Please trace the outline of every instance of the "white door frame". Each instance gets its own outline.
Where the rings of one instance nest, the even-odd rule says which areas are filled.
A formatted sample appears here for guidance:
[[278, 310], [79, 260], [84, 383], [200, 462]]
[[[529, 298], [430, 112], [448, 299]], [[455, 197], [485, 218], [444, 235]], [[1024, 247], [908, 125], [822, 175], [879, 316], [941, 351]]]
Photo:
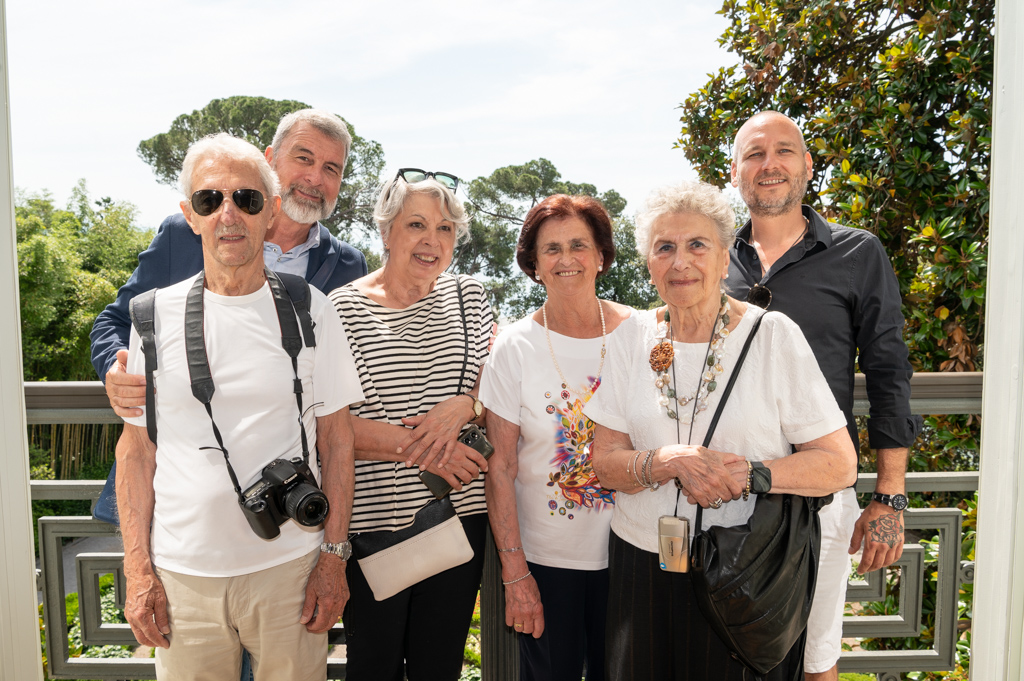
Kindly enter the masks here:
[[1024, 383], [1021, 376], [1024, 365], [1024, 200], [1024, 86], [1024, 49], [1019, 37], [1024, 34], [1024, 7], [1019, 0], [996, 0], [990, 223], [985, 317], [984, 380], [980, 478], [971, 665], [971, 679], [1016, 681], [1022, 678], [1021, 655], [1024, 614], [1024, 505], [1019, 495], [1024, 484], [1024, 468], [1020, 456], [1024, 435]]
[[0, 448], [0, 606], [0, 681], [42, 680], [33, 537], [31, 518], [28, 453], [24, 402], [12, 168], [5, 2], [0, 0], [0, 138], [0, 321]]

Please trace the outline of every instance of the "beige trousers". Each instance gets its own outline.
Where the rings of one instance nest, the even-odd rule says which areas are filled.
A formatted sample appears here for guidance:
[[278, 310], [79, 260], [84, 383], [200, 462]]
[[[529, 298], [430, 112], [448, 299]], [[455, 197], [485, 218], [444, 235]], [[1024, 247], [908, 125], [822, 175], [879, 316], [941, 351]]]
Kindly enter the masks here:
[[170, 648], [156, 650], [156, 677], [162, 681], [236, 681], [240, 674], [242, 648], [251, 652], [255, 680], [322, 681], [326, 678], [327, 634], [310, 634], [299, 620], [304, 602], [307, 579], [319, 556], [318, 549], [303, 557], [272, 568], [245, 575], [223, 578], [190, 576], [156, 568], [167, 595], [171, 633], [169, 637]]

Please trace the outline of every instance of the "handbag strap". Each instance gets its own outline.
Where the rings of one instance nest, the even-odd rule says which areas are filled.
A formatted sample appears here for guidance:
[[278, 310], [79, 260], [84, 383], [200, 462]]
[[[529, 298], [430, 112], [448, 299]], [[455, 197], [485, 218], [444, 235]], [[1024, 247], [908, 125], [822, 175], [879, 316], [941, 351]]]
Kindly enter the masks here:
[[[456, 396], [461, 395], [461, 391], [464, 387], [465, 374], [468, 367], [468, 363], [470, 340], [464, 300], [460, 277], [456, 274], [454, 275], [462, 325], [464, 338], [464, 360], [460, 372], [460, 376]], [[439, 500], [431, 498], [424, 508]], [[441, 499], [448, 500], [447, 495]]]
[[460, 310], [460, 314], [463, 328], [465, 343], [463, 364], [460, 373], [460, 377], [458, 387], [459, 392], [464, 388], [464, 379], [468, 364], [470, 340], [464, 300], [460, 277], [456, 273], [455, 278], [456, 288]]
[[[764, 313], [756, 319], [737, 360], [736, 364], [723, 392], [721, 399], [710, 423], [703, 444], [705, 448], [709, 447], [713, 435], [721, 416], [744, 362], [750, 347], [763, 319]], [[703, 509], [698, 503], [696, 513], [694, 533], [700, 532], [702, 527], [702, 515]]]

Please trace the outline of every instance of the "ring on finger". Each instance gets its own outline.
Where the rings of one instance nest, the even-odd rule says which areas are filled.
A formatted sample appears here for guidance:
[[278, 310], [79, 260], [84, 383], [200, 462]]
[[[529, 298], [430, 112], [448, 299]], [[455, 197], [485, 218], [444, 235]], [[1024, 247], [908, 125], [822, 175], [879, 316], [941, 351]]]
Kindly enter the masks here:
[[720, 497], [714, 501], [710, 503], [710, 507], [714, 509], [719, 509], [725, 501]]

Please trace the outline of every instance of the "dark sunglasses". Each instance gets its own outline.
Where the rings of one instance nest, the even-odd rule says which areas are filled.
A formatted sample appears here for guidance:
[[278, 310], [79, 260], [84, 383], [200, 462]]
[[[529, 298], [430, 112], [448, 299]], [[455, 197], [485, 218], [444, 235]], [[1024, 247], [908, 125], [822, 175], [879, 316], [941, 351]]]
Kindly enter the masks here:
[[432, 177], [446, 187], [455, 192], [461, 180], [457, 176], [444, 172], [430, 172], [415, 168], [401, 168], [396, 175], [395, 179], [401, 178], [411, 184], [423, 181], [430, 177]]
[[756, 284], [748, 290], [746, 301], [749, 303], [767, 310], [772, 301], [772, 293], [770, 289], [760, 284]]
[[[219, 208], [223, 202], [225, 197], [222, 191], [214, 189], [205, 189], [194, 192], [191, 197], [191, 204], [194, 211], [201, 216], [209, 216]], [[254, 189], [238, 189], [231, 193], [231, 198], [235, 205], [243, 212], [250, 215], [259, 214], [263, 209], [265, 200], [262, 193]]]

